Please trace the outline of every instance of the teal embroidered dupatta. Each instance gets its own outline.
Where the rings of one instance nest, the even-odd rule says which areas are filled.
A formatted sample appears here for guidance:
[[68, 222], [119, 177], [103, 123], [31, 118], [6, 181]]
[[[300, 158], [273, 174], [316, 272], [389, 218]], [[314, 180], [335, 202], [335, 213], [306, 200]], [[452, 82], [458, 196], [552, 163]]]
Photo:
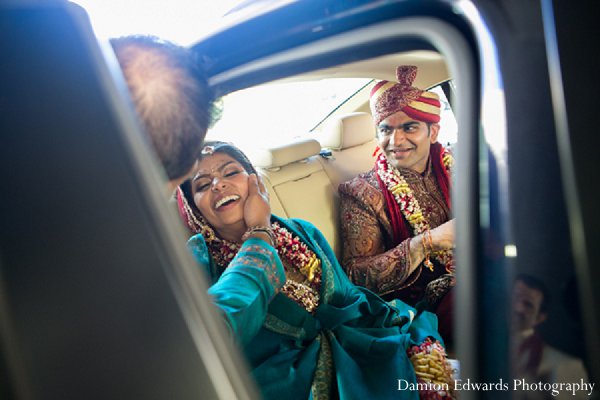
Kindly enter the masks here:
[[226, 270], [215, 264], [201, 235], [192, 236], [188, 244], [200, 264], [204, 266], [212, 285], [208, 292], [223, 314], [235, 340], [239, 342], [247, 358], [254, 377], [265, 399], [277, 400], [338, 398], [343, 400], [358, 399], [419, 399], [418, 391], [398, 390], [399, 379], [415, 383], [417, 378], [405, 351], [409, 345], [422, 343], [428, 336], [441, 341], [437, 328], [437, 320], [434, 314], [426, 312], [418, 314], [415, 309], [401, 302], [388, 303], [366, 289], [353, 285], [348, 279], [323, 235], [310, 223], [299, 220], [284, 220], [273, 216], [272, 220], [278, 222], [303, 240], [320, 258], [322, 265], [321, 303], [313, 315], [275, 289], [281, 285], [283, 267], [273, 248], [259, 239], [248, 239]]

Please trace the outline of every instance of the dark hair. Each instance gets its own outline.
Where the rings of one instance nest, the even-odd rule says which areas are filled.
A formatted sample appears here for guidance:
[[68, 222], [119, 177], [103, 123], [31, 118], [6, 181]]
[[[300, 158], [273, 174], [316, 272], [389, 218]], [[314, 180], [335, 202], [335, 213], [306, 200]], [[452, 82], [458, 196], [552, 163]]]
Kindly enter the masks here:
[[542, 295], [542, 301], [540, 305], [540, 312], [546, 313], [548, 307], [549, 297], [549, 293], [545, 284], [539, 279], [529, 274], [521, 273], [515, 277], [515, 282], [519, 281], [526, 285], [528, 288], [533, 289], [539, 291]]
[[[230, 143], [219, 141], [206, 141], [198, 153], [196, 159], [200, 161], [208, 156], [218, 153], [223, 153], [228, 155], [241, 164], [245, 171], [249, 174], [257, 174], [256, 170], [246, 155], [237, 147]], [[186, 179], [180, 186], [189, 204], [195, 211], [199, 212], [193, 200], [193, 196], [191, 183], [191, 179]]]
[[219, 141], [206, 141], [202, 147], [202, 151], [198, 154], [197, 160], [200, 161], [208, 155], [211, 155], [204, 150], [211, 146], [214, 153], [224, 153], [230, 156], [234, 159], [239, 162], [248, 174], [257, 174], [256, 170], [246, 155], [239, 148], [234, 145], [230, 143]]
[[200, 63], [190, 50], [153, 36], [133, 35], [110, 40], [124, 75], [135, 107], [143, 126], [149, 137], [163, 165], [169, 179], [180, 178], [189, 172], [201, 147], [211, 120], [213, 97]]

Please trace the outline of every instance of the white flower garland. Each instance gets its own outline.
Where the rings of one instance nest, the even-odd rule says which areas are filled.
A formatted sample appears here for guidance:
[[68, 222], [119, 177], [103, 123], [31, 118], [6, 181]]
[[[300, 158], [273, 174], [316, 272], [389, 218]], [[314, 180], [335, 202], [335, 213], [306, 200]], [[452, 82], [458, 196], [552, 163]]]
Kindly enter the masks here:
[[[405, 179], [396, 168], [392, 167], [389, 163], [383, 152], [377, 157], [376, 163], [378, 175], [393, 195], [400, 208], [403, 215], [411, 226], [415, 235], [423, 234], [430, 229], [429, 223], [426, 219], [418, 202]], [[448, 273], [454, 273], [454, 260], [452, 250], [441, 250], [433, 253], [435, 257], [445, 268]], [[445, 167], [449, 174], [454, 161], [452, 156], [448, 150], [444, 149], [442, 156], [442, 160]], [[427, 264], [427, 259], [425, 263], [428, 268], [433, 269], [431, 263]]]

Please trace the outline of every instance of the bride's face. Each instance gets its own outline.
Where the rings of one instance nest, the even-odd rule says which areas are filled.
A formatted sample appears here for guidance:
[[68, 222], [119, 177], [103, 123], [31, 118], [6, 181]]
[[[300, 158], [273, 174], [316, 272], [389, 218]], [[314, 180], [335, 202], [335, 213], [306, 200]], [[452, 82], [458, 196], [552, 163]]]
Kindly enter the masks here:
[[194, 203], [208, 222], [222, 238], [230, 240], [237, 240], [246, 229], [244, 219], [244, 205], [248, 195], [248, 174], [240, 163], [230, 156], [223, 153], [214, 153], [213, 155], [207, 156], [200, 161], [191, 182]]

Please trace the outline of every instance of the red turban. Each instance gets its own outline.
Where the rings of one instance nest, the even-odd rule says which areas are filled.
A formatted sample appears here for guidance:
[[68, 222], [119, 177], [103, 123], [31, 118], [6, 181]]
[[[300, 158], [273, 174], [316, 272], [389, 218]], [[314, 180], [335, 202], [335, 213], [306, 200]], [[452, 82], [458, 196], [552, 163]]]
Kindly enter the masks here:
[[440, 121], [440, 103], [438, 95], [432, 92], [425, 91], [412, 86], [413, 81], [416, 77], [417, 71], [417, 66], [399, 66], [396, 71], [398, 82], [385, 81], [381, 81], [376, 84], [371, 91], [370, 96], [370, 106], [375, 125], [379, 125], [384, 119], [397, 112], [402, 111], [413, 119], [429, 123], [436, 123]]

